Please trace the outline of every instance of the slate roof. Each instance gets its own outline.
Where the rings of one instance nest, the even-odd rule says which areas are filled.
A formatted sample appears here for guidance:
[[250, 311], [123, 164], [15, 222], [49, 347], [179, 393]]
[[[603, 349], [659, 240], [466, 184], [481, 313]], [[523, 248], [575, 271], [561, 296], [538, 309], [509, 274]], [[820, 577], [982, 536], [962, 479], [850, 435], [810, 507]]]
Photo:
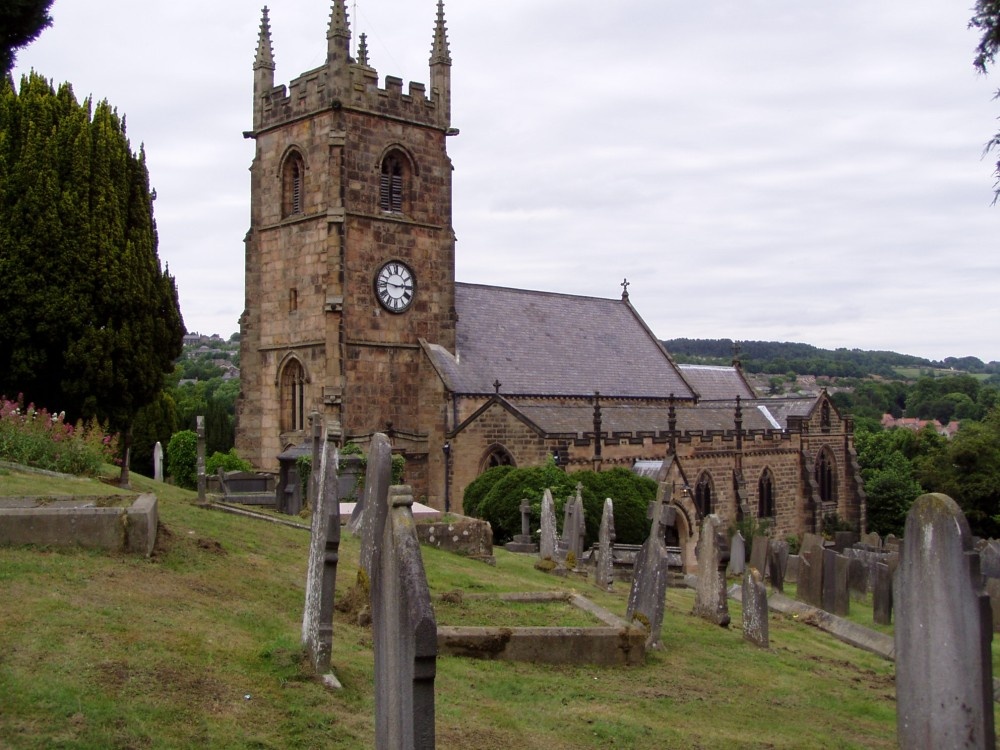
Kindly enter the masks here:
[[716, 366], [685, 364], [678, 365], [683, 376], [703, 401], [726, 400], [734, 400], [737, 395], [744, 399], [752, 399], [757, 397], [752, 388], [743, 376], [741, 371], [731, 366]]
[[491, 394], [498, 379], [502, 395], [545, 395], [590, 396], [596, 391], [607, 397], [618, 396], [691, 399], [694, 394], [655, 336], [626, 301], [461, 283], [456, 284], [457, 330], [457, 357], [432, 342], [424, 347], [448, 388], [458, 394]]

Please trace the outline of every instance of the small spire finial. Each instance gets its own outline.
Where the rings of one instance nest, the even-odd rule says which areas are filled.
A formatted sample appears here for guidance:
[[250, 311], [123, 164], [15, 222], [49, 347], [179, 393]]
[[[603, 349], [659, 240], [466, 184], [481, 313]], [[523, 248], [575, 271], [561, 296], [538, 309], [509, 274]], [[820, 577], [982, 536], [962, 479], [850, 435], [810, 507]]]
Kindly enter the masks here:
[[258, 41], [258, 45], [254, 62], [254, 69], [264, 68], [272, 70], [275, 68], [271, 38], [269, 20], [269, 10], [267, 6], [263, 6]]
[[359, 43], [357, 55], [358, 55], [358, 63], [365, 66], [369, 65], [368, 59], [367, 36], [365, 33], [361, 33], [359, 39]]
[[437, 9], [437, 17], [435, 27], [433, 43], [431, 52], [430, 63], [432, 65], [438, 64], [451, 65], [452, 63], [447, 35], [447, 30], [445, 22], [444, 7], [443, 0], [438, 0]]
[[622, 300], [629, 300], [628, 288], [630, 284], [626, 278], [624, 278], [620, 286], [622, 286], [623, 290], [622, 295]]

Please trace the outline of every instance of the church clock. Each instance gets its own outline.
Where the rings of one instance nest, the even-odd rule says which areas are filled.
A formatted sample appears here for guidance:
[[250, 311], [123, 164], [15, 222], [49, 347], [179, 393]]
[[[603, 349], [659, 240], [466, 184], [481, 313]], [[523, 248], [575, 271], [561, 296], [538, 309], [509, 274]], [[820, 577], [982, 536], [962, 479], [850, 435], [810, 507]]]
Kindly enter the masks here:
[[395, 313], [405, 312], [410, 306], [414, 298], [416, 279], [410, 268], [400, 261], [393, 260], [386, 263], [379, 269], [375, 281], [375, 293], [379, 301], [386, 310]]

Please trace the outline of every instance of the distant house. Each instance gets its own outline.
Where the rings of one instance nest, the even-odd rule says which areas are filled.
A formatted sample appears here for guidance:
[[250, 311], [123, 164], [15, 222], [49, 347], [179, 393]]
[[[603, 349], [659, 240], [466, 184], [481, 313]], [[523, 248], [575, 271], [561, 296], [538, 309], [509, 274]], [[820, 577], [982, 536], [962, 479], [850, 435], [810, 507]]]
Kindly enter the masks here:
[[936, 433], [950, 439], [959, 431], [959, 422], [954, 420], [950, 421], [947, 425], [942, 425], [940, 421], [936, 420], [923, 420], [915, 418], [906, 418], [904, 417], [896, 418], [887, 412], [882, 418], [881, 423], [884, 429], [901, 428], [917, 432], [928, 426], [932, 427]]

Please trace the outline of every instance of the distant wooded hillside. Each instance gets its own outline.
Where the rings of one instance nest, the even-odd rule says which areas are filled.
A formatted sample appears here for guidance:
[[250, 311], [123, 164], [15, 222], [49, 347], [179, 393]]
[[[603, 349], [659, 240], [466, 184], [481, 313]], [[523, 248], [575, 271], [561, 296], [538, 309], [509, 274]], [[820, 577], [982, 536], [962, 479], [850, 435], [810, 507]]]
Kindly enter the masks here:
[[[816, 375], [834, 377], [869, 377], [900, 378], [900, 369], [913, 370], [911, 376], [915, 377], [922, 370], [952, 369], [969, 373], [1000, 374], [1000, 362], [985, 363], [976, 357], [949, 357], [939, 361], [887, 351], [871, 351], [841, 348], [834, 350], [823, 349], [804, 343], [761, 341], [740, 341], [739, 356], [745, 370], [751, 373], [760, 372], [778, 374], [793, 372], [799, 375]], [[663, 341], [664, 345], [677, 362], [685, 363], [730, 364], [734, 355], [734, 342], [729, 339], [699, 339], [677, 338]]]

